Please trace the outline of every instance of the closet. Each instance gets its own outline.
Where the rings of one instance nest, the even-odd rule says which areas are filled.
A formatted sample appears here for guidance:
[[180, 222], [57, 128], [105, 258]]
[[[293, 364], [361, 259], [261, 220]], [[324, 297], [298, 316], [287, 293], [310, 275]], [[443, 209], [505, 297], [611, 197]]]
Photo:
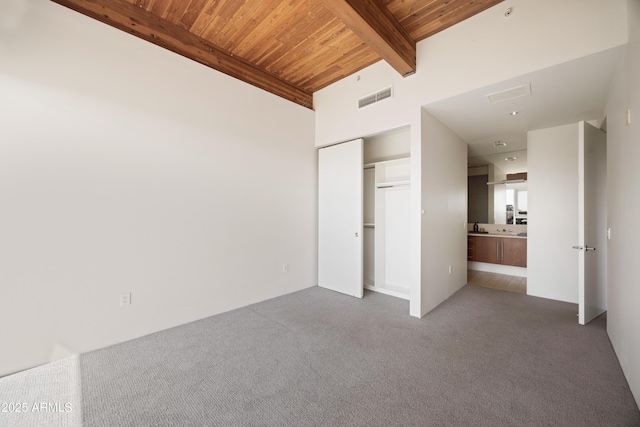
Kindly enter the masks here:
[[409, 275], [410, 205], [410, 190], [409, 127], [320, 149], [319, 156], [319, 285], [334, 290], [361, 298], [363, 288], [406, 299], [410, 297]]

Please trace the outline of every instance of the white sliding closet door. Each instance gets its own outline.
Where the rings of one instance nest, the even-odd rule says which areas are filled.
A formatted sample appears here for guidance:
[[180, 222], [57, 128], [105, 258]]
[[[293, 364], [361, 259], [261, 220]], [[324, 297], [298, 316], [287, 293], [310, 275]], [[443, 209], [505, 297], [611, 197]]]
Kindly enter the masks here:
[[362, 242], [363, 228], [363, 139], [352, 141], [320, 149], [319, 154], [319, 220], [318, 242], [319, 246], [318, 271], [318, 284], [322, 287], [360, 298], [363, 296], [363, 246]]

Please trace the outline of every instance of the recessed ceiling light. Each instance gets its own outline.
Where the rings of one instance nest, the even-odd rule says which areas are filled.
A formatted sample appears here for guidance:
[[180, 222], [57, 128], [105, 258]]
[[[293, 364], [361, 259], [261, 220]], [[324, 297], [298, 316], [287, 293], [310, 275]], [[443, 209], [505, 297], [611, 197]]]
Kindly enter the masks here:
[[510, 156], [512, 157], [505, 157], [505, 160], [508, 161], [514, 161], [518, 158], [514, 156]]
[[502, 141], [495, 141], [493, 144], [494, 148], [503, 147], [507, 146], [507, 143]]
[[519, 112], [521, 111], [513, 111], [509, 112], [510, 117], [511, 116], [515, 116], [521, 113]]

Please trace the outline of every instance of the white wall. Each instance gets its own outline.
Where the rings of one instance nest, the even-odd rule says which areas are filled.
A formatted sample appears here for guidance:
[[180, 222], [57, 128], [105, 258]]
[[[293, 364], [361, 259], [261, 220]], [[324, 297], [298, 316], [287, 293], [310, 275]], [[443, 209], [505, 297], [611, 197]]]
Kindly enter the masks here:
[[[467, 283], [467, 148], [467, 144], [444, 125], [423, 109], [421, 126], [422, 132], [422, 210], [423, 210], [421, 230], [422, 241], [421, 260], [422, 279], [421, 284], [421, 315], [424, 315], [449, 297]], [[449, 275], [449, 265], [453, 271]]]
[[[48, 362], [52, 353], [84, 352], [311, 286], [316, 285], [316, 238], [317, 178], [313, 112], [90, 19], [46, 0], [27, 0], [21, 22], [0, 27], [0, 249], [0, 325], [0, 375]], [[119, 307], [119, 294], [132, 292], [132, 306]], [[289, 264], [289, 273], [281, 273], [284, 263]]]
[[[627, 40], [626, 27], [626, 3], [621, 0], [612, 1], [600, 0], [585, 2], [581, 0], [507, 0], [463, 22], [418, 43], [417, 50], [417, 73], [404, 79], [383, 61], [377, 63], [321, 90], [314, 94], [314, 106], [316, 110], [316, 145], [321, 146], [379, 132], [406, 124], [414, 109], [440, 100], [607, 49], [625, 44]], [[390, 85], [394, 86], [394, 97], [361, 109], [357, 109], [357, 99]], [[511, 6], [515, 12], [508, 18], [504, 18], [504, 11]]]
[[528, 219], [527, 270], [528, 268], [527, 294], [574, 303], [578, 303], [578, 251], [571, 248], [578, 243], [578, 124], [572, 124], [552, 128], [530, 131], [527, 135], [528, 152], [527, 157], [529, 206]]
[[[640, 0], [628, 0], [629, 38], [626, 55], [622, 62], [612, 86], [606, 110], [607, 120], [608, 219], [611, 230], [611, 239], [608, 243], [608, 257], [607, 330], [611, 341], [636, 401], [640, 402], [640, 312], [637, 305], [640, 300], [640, 288], [638, 284], [637, 263], [640, 256], [638, 241], [640, 230], [637, 214], [640, 210], [640, 169], [637, 164], [640, 153], [640, 53]], [[632, 120], [630, 125], [625, 124], [627, 107], [631, 110]]]

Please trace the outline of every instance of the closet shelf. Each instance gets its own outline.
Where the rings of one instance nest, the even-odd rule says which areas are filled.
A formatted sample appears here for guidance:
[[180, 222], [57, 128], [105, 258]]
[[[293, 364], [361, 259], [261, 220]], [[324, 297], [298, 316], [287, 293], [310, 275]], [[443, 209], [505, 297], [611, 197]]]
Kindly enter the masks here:
[[411, 180], [400, 180], [396, 181], [392, 181], [382, 182], [376, 183], [376, 188], [385, 188], [397, 186], [406, 186], [410, 185]]
[[410, 156], [405, 155], [394, 159], [382, 160], [381, 160], [374, 162], [364, 164], [363, 167], [365, 169], [371, 168], [375, 168], [376, 164], [383, 164], [387, 163], [396, 162], [399, 160], [410, 160]]

